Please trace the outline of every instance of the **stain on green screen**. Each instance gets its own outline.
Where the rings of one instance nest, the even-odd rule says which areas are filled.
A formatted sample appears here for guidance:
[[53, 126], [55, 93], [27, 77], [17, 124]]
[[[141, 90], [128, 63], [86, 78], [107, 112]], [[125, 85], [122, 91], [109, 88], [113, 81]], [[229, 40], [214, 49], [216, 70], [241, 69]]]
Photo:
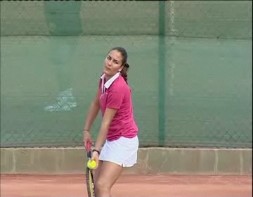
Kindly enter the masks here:
[[77, 36], [81, 34], [82, 32], [82, 28], [80, 16], [81, 2], [79, 1], [69, 1], [65, 2], [59, 1], [44, 1], [44, 11], [48, 27], [49, 30], [51, 35], [66, 35]]

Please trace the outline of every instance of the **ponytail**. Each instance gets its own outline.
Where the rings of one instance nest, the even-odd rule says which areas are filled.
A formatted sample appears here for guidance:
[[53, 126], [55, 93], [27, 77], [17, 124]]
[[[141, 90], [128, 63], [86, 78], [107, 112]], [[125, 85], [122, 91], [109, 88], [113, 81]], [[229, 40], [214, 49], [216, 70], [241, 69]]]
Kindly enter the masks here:
[[120, 71], [121, 75], [124, 79], [127, 84], [128, 82], [127, 81], [128, 75], [127, 74], [129, 67], [130, 67], [128, 63], [124, 63], [126, 64], [124, 65], [122, 70]]

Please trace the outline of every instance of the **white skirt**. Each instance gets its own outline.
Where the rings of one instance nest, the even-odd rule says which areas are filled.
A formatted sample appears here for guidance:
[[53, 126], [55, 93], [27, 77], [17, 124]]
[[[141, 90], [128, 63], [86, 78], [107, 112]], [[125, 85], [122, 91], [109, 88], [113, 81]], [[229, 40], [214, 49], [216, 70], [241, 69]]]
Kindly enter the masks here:
[[112, 162], [124, 167], [130, 167], [137, 163], [137, 153], [139, 145], [138, 135], [137, 137], [131, 138], [120, 137], [118, 140], [110, 141], [106, 140], [106, 141], [102, 149], [100, 154], [99, 159], [103, 161], [107, 161]]

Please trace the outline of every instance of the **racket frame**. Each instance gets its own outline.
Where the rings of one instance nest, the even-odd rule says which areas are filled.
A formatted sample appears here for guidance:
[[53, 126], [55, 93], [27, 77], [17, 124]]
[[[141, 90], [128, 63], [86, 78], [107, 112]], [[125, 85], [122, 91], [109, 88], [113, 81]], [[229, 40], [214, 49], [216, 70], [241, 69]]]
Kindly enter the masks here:
[[[86, 167], [86, 182], [88, 197], [95, 197], [95, 186], [94, 181], [93, 170], [91, 170], [91, 169], [87, 167], [87, 164]], [[91, 155], [92, 153], [91, 149], [88, 149], [87, 152], [87, 159], [91, 159]]]

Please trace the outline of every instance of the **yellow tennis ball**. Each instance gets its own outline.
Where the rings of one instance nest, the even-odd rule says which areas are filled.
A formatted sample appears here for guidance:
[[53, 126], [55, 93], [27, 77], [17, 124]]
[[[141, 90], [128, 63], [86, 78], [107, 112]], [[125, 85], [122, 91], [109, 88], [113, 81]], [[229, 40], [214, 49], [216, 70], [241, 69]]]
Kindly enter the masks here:
[[95, 169], [97, 166], [97, 164], [95, 160], [88, 160], [87, 165], [88, 168], [91, 169]]

